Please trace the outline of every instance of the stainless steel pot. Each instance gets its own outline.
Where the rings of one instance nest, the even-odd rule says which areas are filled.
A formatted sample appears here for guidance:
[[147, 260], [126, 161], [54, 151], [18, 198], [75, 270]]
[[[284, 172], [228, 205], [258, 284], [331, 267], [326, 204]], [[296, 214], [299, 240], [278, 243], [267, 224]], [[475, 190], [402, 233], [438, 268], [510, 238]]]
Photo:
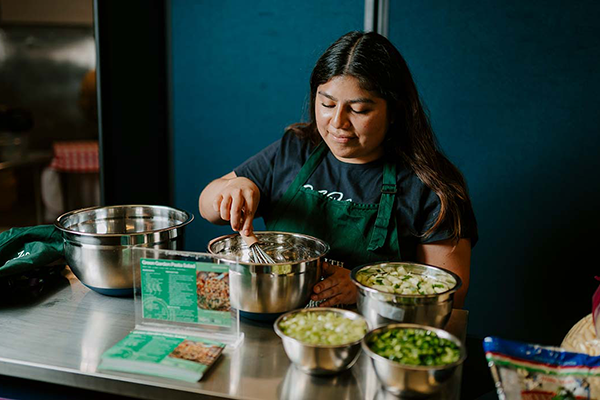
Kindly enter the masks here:
[[275, 260], [276, 264], [260, 264], [251, 262], [251, 251], [239, 234], [233, 234], [219, 237], [209, 241], [208, 248], [209, 253], [221, 255], [232, 261], [226, 261], [230, 266], [230, 290], [232, 307], [246, 313], [267, 314], [283, 313], [307, 305], [314, 284], [320, 279], [323, 258], [329, 250], [329, 245], [323, 241], [314, 237], [303, 234], [269, 231], [255, 233], [261, 244], [261, 248]]
[[[385, 262], [387, 263], [372, 264], [360, 266], [352, 270], [351, 279], [358, 288], [357, 307], [359, 311], [366, 319], [372, 329], [391, 323], [400, 322], [421, 324], [439, 328], [443, 328], [450, 318], [453, 305], [454, 293], [463, 285], [460, 277], [452, 272], [438, 267], [423, 264], [404, 262]], [[363, 268], [380, 266], [384, 267], [392, 265], [403, 266], [406, 270], [416, 274], [425, 275], [435, 278], [453, 279], [456, 283], [454, 287], [442, 293], [427, 295], [407, 295], [382, 292], [359, 283], [356, 278], [356, 274]]]
[[193, 215], [185, 211], [165, 206], [141, 205], [116, 205], [118, 206], [95, 207], [77, 210], [61, 215], [54, 224], [63, 233], [65, 257], [72, 271], [83, 284], [100, 293], [110, 295], [127, 295], [132, 293], [133, 283], [133, 272], [130, 249], [134, 245], [141, 245], [152, 248], [165, 249], [179, 249], [183, 247], [184, 229], [193, 219]]
[[[464, 346], [458, 338], [444, 330], [416, 324], [391, 324], [371, 331], [362, 339], [362, 347], [365, 353], [370, 357], [377, 376], [385, 389], [396, 395], [415, 396], [423, 396], [435, 394], [447, 389], [453, 379], [458, 379], [457, 371], [466, 358], [466, 351]], [[438, 337], [452, 341], [460, 348], [460, 357], [455, 363], [437, 366], [424, 366], [406, 365], [390, 360], [375, 353], [371, 350], [368, 344], [373, 335], [397, 328], [402, 329], [423, 329], [435, 332]]]

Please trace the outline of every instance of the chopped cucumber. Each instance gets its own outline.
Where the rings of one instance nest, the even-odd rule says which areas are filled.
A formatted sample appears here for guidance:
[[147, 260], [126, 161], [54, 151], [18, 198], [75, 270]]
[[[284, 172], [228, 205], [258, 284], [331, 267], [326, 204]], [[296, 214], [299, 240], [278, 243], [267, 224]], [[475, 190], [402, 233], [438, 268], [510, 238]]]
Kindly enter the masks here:
[[364, 285], [386, 293], [403, 294], [417, 294], [425, 295], [441, 293], [446, 291], [456, 286], [456, 280], [450, 276], [446, 278], [436, 277], [436, 278], [407, 271], [402, 265], [391, 265], [384, 267], [366, 267], [357, 272], [356, 277], [357, 281]]

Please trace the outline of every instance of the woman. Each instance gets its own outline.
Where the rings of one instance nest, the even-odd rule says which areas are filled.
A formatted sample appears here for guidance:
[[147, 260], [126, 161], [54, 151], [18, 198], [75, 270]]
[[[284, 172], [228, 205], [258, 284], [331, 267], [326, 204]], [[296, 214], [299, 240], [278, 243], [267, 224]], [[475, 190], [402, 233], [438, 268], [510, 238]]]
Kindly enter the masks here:
[[231, 224], [232, 229], [247, 235], [252, 232], [252, 220], [259, 215], [264, 218], [267, 229], [308, 234], [325, 240], [332, 247], [328, 257], [344, 263], [344, 268], [327, 263], [323, 266], [326, 279], [314, 286], [312, 300], [322, 301], [321, 306], [355, 303], [357, 291], [350, 279], [350, 268], [366, 263], [389, 260], [414, 261], [442, 267], [459, 274], [464, 284], [455, 299], [456, 306], [461, 307], [468, 288], [471, 250], [477, 239], [477, 229], [465, 182], [460, 172], [438, 149], [431, 126], [406, 63], [396, 48], [384, 37], [375, 33], [350, 32], [333, 43], [318, 60], [311, 76], [310, 121], [290, 126], [283, 137], [223, 177], [210, 183], [199, 196], [200, 215], [214, 224]]

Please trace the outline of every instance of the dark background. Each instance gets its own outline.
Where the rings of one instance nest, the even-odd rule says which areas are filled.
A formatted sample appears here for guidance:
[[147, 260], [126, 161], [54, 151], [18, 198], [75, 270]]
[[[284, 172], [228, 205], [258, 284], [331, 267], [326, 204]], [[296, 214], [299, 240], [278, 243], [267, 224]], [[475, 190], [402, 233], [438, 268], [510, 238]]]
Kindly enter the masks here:
[[550, 345], [559, 345], [570, 328], [580, 319], [591, 312], [591, 297], [598, 283], [592, 278], [598, 271], [594, 248], [600, 215], [597, 210], [600, 199], [599, 169], [600, 77], [595, 68], [600, 62], [600, 23], [600, 3], [589, 1], [566, 2], [562, 1], [511, 1], [484, 2], [390, 2], [390, 37], [405, 56], [431, 112], [431, 118], [442, 147], [466, 175], [479, 224], [480, 240], [473, 253], [471, 285], [466, 305], [470, 312], [469, 333], [480, 336], [492, 335]]
[[[407, 59], [443, 149], [463, 172], [468, 182], [480, 230], [480, 239], [472, 255], [472, 279], [466, 307], [470, 311], [469, 334], [481, 337], [491, 335], [558, 346], [572, 325], [591, 311], [591, 296], [596, 286], [593, 276], [595, 231], [600, 219], [595, 205], [600, 204], [600, 190], [597, 178], [599, 167], [600, 78], [596, 70], [599, 63], [600, 3], [589, 1], [570, 3], [554, 0], [542, 2], [495, 1], [489, 2], [450, 2], [429, 0], [420, 2], [389, 2], [389, 37]], [[175, 205], [195, 213], [197, 220], [188, 228], [187, 249], [203, 251], [211, 238], [232, 232], [228, 227], [215, 227], [198, 217], [198, 194], [208, 182], [229, 172], [238, 164], [281, 136], [285, 126], [304, 118], [309, 75], [319, 55], [333, 40], [350, 30], [363, 30], [364, 1], [334, 2], [307, 1], [300, 4], [268, 1], [247, 2], [237, 1], [211, 2], [172, 0], [171, 5], [171, 81]]]

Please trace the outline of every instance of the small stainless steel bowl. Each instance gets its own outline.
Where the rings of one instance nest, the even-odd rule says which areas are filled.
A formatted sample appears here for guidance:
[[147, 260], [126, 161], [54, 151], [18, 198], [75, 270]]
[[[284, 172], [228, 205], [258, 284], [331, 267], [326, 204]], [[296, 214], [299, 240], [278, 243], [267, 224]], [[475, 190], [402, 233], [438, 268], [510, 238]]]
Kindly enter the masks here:
[[[422, 324], [391, 324], [373, 330], [366, 334], [361, 343], [364, 351], [371, 359], [376, 375], [386, 390], [396, 395], [411, 396], [425, 396], [435, 394], [448, 387], [453, 379], [458, 379], [457, 371], [466, 358], [466, 351], [464, 346], [458, 338], [444, 330], [423, 325]], [[373, 352], [368, 345], [369, 340], [376, 334], [397, 328], [404, 329], [422, 329], [435, 332], [441, 338], [447, 339], [455, 343], [460, 349], [459, 360], [453, 363], [439, 366], [418, 366], [401, 364], [381, 356]]]
[[231, 302], [233, 307], [245, 313], [244, 316], [251, 318], [255, 315], [278, 314], [305, 306], [308, 302], [313, 287], [320, 279], [323, 258], [329, 250], [329, 245], [323, 241], [314, 237], [302, 234], [271, 231], [255, 232], [263, 250], [278, 262], [274, 264], [260, 264], [251, 262], [250, 249], [238, 233], [219, 237], [209, 241], [208, 248], [209, 253], [229, 258], [230, 271]]
[[83, 284], [100, 293], [119, 296], [132, 294], [133, 286], [133, 271], [130, 250], [131, 246], [138, 245], [160, 249], [179, 249], [183, 247], [184, 227], [193, 220], [193, 215], [185, 211], [165, 206], [141, 205], [119, 205], [113, 206], [85, 208], [60, 215], [55, 223], [56, 228], [62, 231], [66, 261], [75, 275]]
[[281, 337], [285, 352], [290, 360], [296, 367], [304, 372], [314, 375], [328, 375], [338, 373], [352, 367], [360, 355], [361, 341], [362, 338], [354, 342], [340, 345], [317, 345], [305, 343], [284, 334], [279, 327], [280, 322], [285, 318], [292, 316], [299, 313], [320, 313], [331, 312], [340, 314], [347, 318], [354, 320], [362, 320], [366, 323], [363, 317], [352, 311], [335, 308], [311, 308], [307, 309], [295, 310], [282, 315], [274, 322], [274, 329], [277, 335]]
[[[438, 267], [423, 264], [407, 262], [386, 262], [359, 266], [351, 271], [351, 279], [358, 288], [357, 305], [358, 310], [367, 320], [370, 327], [374, 328], [388, 324], [399, 322], [421, 324], [439, 328], [443, 328], [450, 318], [455, 292], [461, 287], [462, 282], [459, 276], [452, 272]], [[425, 275], [435, 278], [453, 279], [456, 283], [453, 287], [446, 291], [438, 294], [422, 295], [394, 294], [380, 291], [362, 284], [356, 279], [357, 273], [364, 268], [371, 267], [385, 267], [388, 266], [401, 266], [415, 274]]]

